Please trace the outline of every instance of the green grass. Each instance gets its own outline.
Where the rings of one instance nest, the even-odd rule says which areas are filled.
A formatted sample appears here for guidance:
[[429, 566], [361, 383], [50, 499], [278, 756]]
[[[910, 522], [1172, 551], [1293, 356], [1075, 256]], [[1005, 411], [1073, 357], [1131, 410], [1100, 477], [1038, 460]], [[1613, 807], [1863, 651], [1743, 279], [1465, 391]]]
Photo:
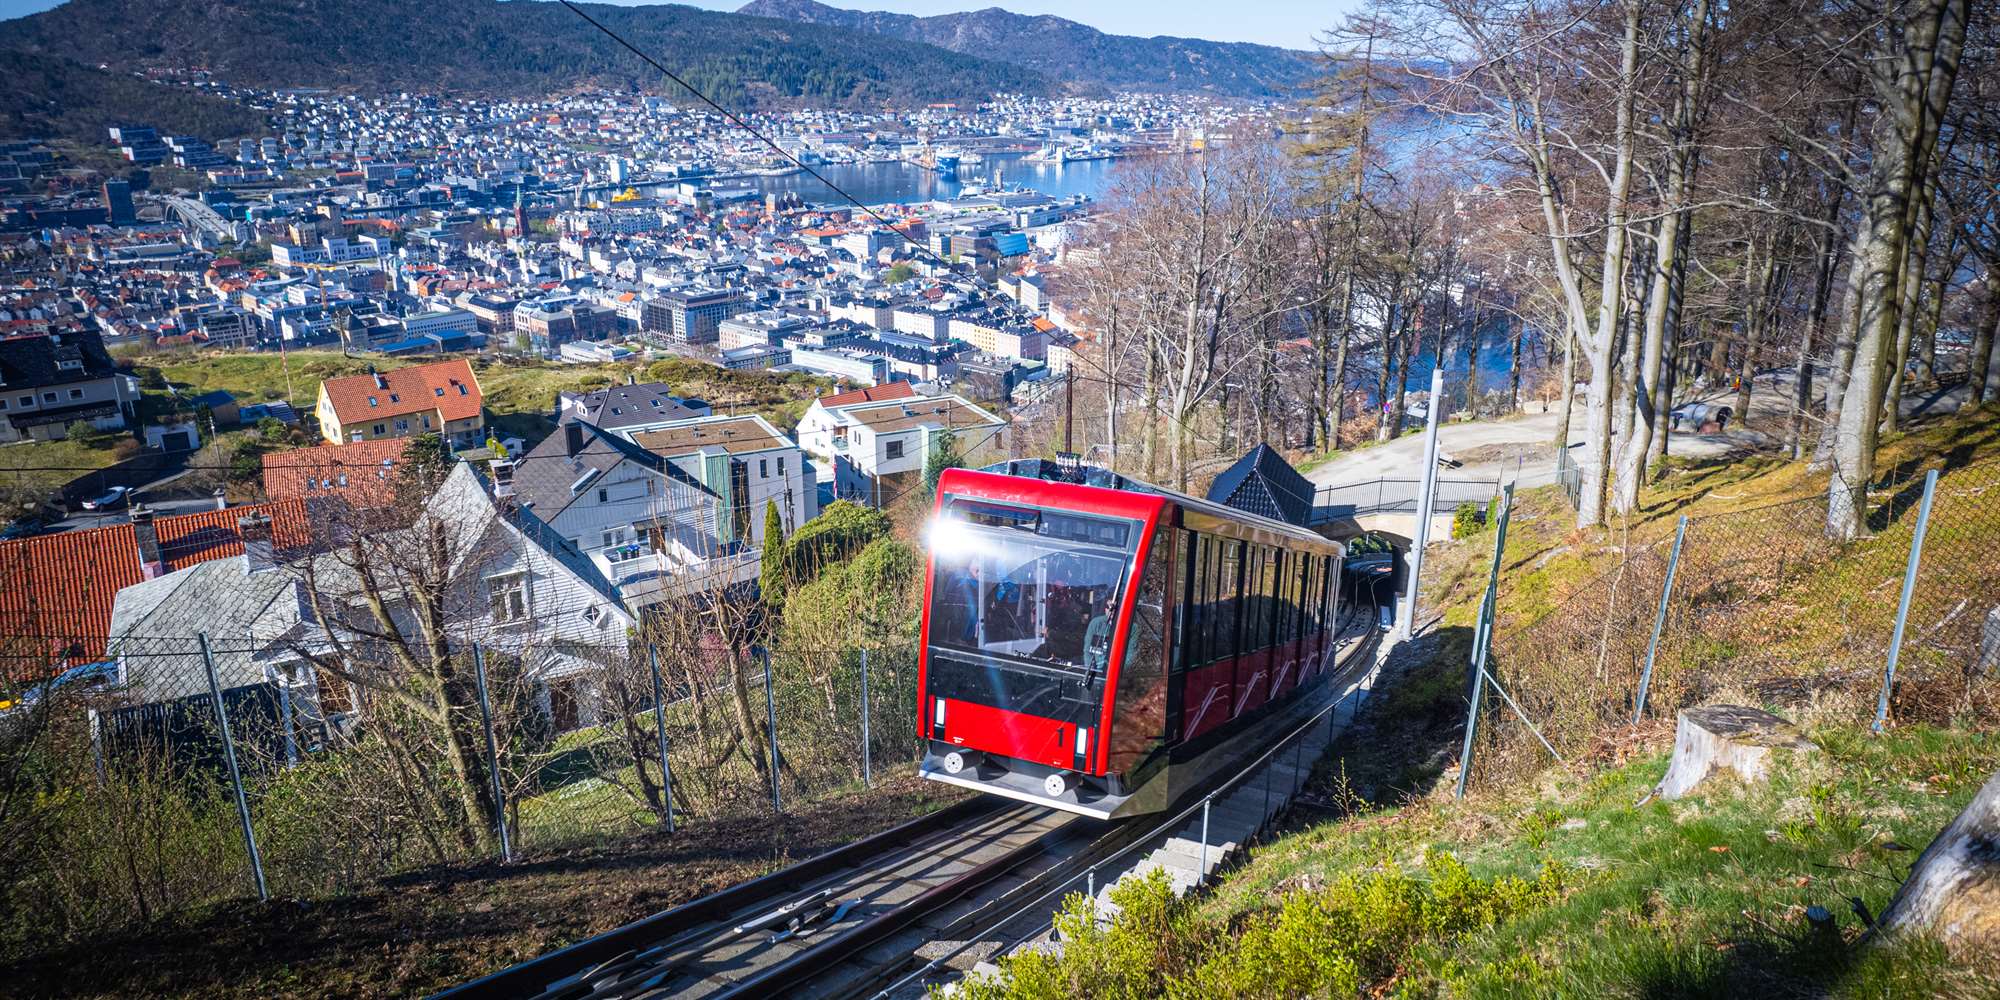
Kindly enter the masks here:
[[98, 469], [111, 465], [116, 460], [111, 444], [126, 437], [122, 434], [116, 437], [107, 437], [105, 447], [93, 447], [74, 440], [22, 442], [0, 446], [0, 496], [10, 497], [8, 509], [0, 510], [0, 525], [19, 512], [13, 505], [28, 502], [28, 498], [46, 496], [60, 490], [63, 485], [83, 474], [82, 470]]
[[[1918, 727], [1877, 738], [1850, 727], [1811, 730], [1822, 751], [1778, 761], [1768, 786], [1713, 778], [1684, 801], [1637, 804], [1665, 770], [1662, 753], [1587, 777], [1551, 773], [1540, 788], [1452, 803], [1440, 795], [1398, 811], [1367, 812], [1307, 827], [1271, 841], [1210, 894], [1191, 904], [1149, 898], [1143, 889], [1122, 888], [1126, 911], [1110, 929], [1092, 927], [1076, 899], [1065, 916], [1063, 957], [1009, 959], [1004, 977], [974, 984], [972, 998], [1087, 995], [1276, 997], [1299, 996], [1495, 997], [1973, 996], [1994, 992], [1993, 967], [1954, 961], [1936, 943], [1918, 939], [1891, 946], [1866, 945], [1849, 897], [1880, 913], [1915, 854], [1969, 799], [2000, 759], [2000, 742], [1984, 734]], [[1805, 918], [1813, 905], [1833, 913], [1834, 927], [1820, 931]]]
[[[563, 364], [475, 358], [473, 362], [494, 426], [503, 436], [518, 435], [533, 444], [552, 429], [556, 398], [563, 391], [590, 391], [621, 383], [634, 376], [643, 381], [665, 381], [679, 393], [708, 400], [718, 412], [758, 413], [788, 432], [815, 396], [833, 388], [824, 378], [757, 371], [731, 371], [690, 359], [675, 358], [649, 363]], [[286, 354], [169, 352], [132, 357], [136, 365], [158, 367], [163, 376], [186, 394], [195, 395], [218, 389], [228, 390], [245, 402], [288, 398], [305, 412], [315, 405], [321, 380], [367, 372], [370, 365], [386, 371], [431, 360], [349, 356], [337, 351], [303, 350]]]

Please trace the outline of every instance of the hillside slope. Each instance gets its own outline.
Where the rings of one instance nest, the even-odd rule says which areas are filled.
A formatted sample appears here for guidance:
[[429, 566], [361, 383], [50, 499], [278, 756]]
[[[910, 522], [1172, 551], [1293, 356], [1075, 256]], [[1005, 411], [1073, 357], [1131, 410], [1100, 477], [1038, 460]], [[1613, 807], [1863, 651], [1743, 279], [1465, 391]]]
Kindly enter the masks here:
[[173, 87], [91, 67], [52, 54], [0, 50], [0, 120], [0, 137], [56, 138], [99, 144], [106, 140], [105, 127], [120, 121], [145, 121], [166, 132], [197, 135], [212, 141], [263, 132], [263, 116], [245, 106], [187, 88]]
[[[226, 81], [253, 86], [465, 91], [532, 96], [594, 87], [635, 88], [679, 98], [678, 88], [558, 3], [439, 0], [416, 7], [387, 0], [72, 0], [54, 9], [0, 24], [0, 46], [126, 69], [203, 67]], [[630, 7], [588, 4], [585, 11], [719, 100], [737, 105], [799, 98], [827, 104], [980, 97], [997, 90], [1046, 93], [1051, 87], [1040, 75], [1017, 66], [835, 26], [788, 24], [676, 5]]]
[[1321, 71], [1313, 53], [1262, 45], [1162, 36], [1147, 38], [1113, 35], [1061, 17], [1020, 15], [998, 8], [923, 17], [899, 13], [844, 10], [810, 0], [753, 0], [737, 13], [866, 31], [1017, 64], [1082, 89], [1126, 89], [1201, 92], [1227, 96], [1261, 97], [1290, 95]]
[[[1244, 866], [1192, 901], [1171, 901], [1154, 889], [1129, 888], [1112, 930], [1072, 913], [1061, 959], [1023, 954], [958, 995], [970, 999], [1082, 995], [1703, 998], [1707, 997], [2000, 997], [2000, 954], [1952, 954], [1928, 938], [1877, 948], [1865, 934], [1923, 849], [2000, 767], [2000, 678], [1974, 670], [1985, 613], [1999, 604], [2000, 426], [1991, 407], [1931, 421], [1882, 440], [1870, 539], [1831, 546], [1822, 539], [1825, 473], [1765, 456], [1673, 463], [1630, 521], [1611, 532], [1579, 531], [1558, 487], [1530, 491], [1517, 502], [1501, 564], [1498, 626], [1488, 665], [1510, 696], [1483, 701], [1468, 798], [1454, 799], [1467, 707], [1467, 656], [1494, 541], [1492, 528], [1432, 548], [1426, 563], [1425, 607], [1442, 618], [1397, 653], [1360, 718], [1321, 761], [1298, 810], [1254, 847]], [[1713, 703], [1761, 706], [1794, 720], [1818, 749], [1780, 752], [1765, 786], [1714, 778], [1680, 802], [1652, 799], [1674, 744], [1676, 708]], [[1885, 732], [1869, 731], [1926, 472], [1940, 472]], [[1691, 518], [1645, 714], [1635, 722], [1630, 694], [1652, 630], [1660, 583], [1657, 564], [1684, 513]], [[1564, 755], [1558, 763], [1519, 719], [1524, 714]]]

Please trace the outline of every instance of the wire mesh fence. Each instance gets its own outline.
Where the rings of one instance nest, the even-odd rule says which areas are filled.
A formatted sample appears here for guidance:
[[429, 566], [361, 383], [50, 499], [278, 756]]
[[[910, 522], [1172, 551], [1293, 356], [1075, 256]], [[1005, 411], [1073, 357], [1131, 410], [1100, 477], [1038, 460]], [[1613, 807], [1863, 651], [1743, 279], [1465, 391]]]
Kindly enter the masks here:
[[0, 931], [9, 952], [150, 921], [220, 900], [265, 894], [311, 898], [342, 894], [401, 871], [595, 843], [773, 808], [769, 747], [775, 729], [777, 797], [787, 808], [885, 776], [916, 759], [916, 646], [908, 640], [814, 649], [781, 642], [768, 649], [710, 639], [682, 648], [650, 643], [536, 650], [494, 641], [488, 629], [473, 641], [438, 650], [436, 662], [414, 662], [403, 643], [351, 644], [338, 656], [286, 657], [270, 639], [121, 636], [102, 643], [109, 656], [17, 690], [0, 709], [0, 834], [10, 846], [0, 863]]
[[1491, 672], [1522, 710], [1517, 715], [1496, 692], [1482, 704], [1473, 780], [1526, 773], [1548, 759], [1528, 721], [1566, 758], [1597, 753], [1615, 728], [1644, 718], [1671, 719], [1682, 708], [1719, 699], [1740, 700], [1785, 710], [1811, 706], [1857, 722], [1870, 722], [1880, 709], [1886, 723], [1989, 724], [2000, 716], [2000, 473], [2000, 462], [1953, 466], [1941, 465], [1929, 511], [1923, 506], [1927, 466], [1892, 469], [1871, 492], [1870, 537], [1845, 543], [1829, 536], [1824, 495], [1720, 514], [1686, 518], [1677, 553], [1672, 537], [1624, 546], [1609, 569], [1573, 585], [1529, 619], [1497, 622], [1490, 641]]

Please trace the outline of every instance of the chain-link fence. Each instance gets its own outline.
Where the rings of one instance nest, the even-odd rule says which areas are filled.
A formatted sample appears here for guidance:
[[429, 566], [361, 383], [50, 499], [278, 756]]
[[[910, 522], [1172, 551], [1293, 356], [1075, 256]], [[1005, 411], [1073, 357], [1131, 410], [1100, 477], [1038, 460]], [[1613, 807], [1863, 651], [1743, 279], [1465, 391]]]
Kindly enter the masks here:
[[915, 643], [906, 640], [818, 650], [777, 641], [772, 649], [711, 635], [685, 645], [525, 647], [486, 628], [469, 641], [428, 649], [409, 641], [350, 642], [338, 651], [304, 651], [275, 637], [118, 637], [94, 644], [108, 655], [16, 690], [0, 709], [0, 900], [7, 951], [152, 920], [221, 899], [259, 895], [320, 897], [347, 892], [396, 872], [578, 845], [773, 807], [769, 747], [777, 747], [777, 799], [786, 808], [887, 775], [917, 758]]
[[[2000, 715], [2000, 501], [2000, 463], [1897, 467], [1871, 491], [1870, 537], [1847, 543], [1829, 538], [1824, 495], [1684, 520], [1679, 536], [1626, 545], [1611, 568], [1577, 583], [1529, 619], [1497, 622], [1490, 641], [1490, 672], [1521, 710], [1517, 713], [1496, 691], [1481, 709], [1474, 778], [1524, 773], [1548, 759], [1528, 720], [1565, 758], [1602, 752], [1619, 727], [1646, 718], [1671, 720], [1681, 708], [1725, 697], [1786, 709], [1816, 704], [1860, 721], [1988, 724]], [[1930, 504], [1923, 502], [1932, 468], [1938, 472]]]

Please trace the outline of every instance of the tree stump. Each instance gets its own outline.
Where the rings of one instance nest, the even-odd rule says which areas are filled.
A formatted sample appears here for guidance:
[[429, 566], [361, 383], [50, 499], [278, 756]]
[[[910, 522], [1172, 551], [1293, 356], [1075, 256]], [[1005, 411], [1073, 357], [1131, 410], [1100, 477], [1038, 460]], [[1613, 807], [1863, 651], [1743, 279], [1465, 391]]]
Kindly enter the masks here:
[[2000, 774], [1994, 775], [1955, 820], [1944, 829], [1923, 852], [1910, 875], [1876, 922], [1877, 934], [1891, 938], [1899, 932], [1930, 932], [1955, 953], [1979, 952], [1993, 955], [2000, 947]]
[[1803, 738], [1789, 721], [1759, 709], [1730, 705], [1712, 705], [1689, 709], [1679, 714], [1675, 748], [1668, 771], [1654, 790], [1654, 796], [1669, 800], [1682, 798], [1718, 768], [1730, 770], [1748, 784], [1766, 779], [1771, 749], [1813, 749], [1813, 743]]

